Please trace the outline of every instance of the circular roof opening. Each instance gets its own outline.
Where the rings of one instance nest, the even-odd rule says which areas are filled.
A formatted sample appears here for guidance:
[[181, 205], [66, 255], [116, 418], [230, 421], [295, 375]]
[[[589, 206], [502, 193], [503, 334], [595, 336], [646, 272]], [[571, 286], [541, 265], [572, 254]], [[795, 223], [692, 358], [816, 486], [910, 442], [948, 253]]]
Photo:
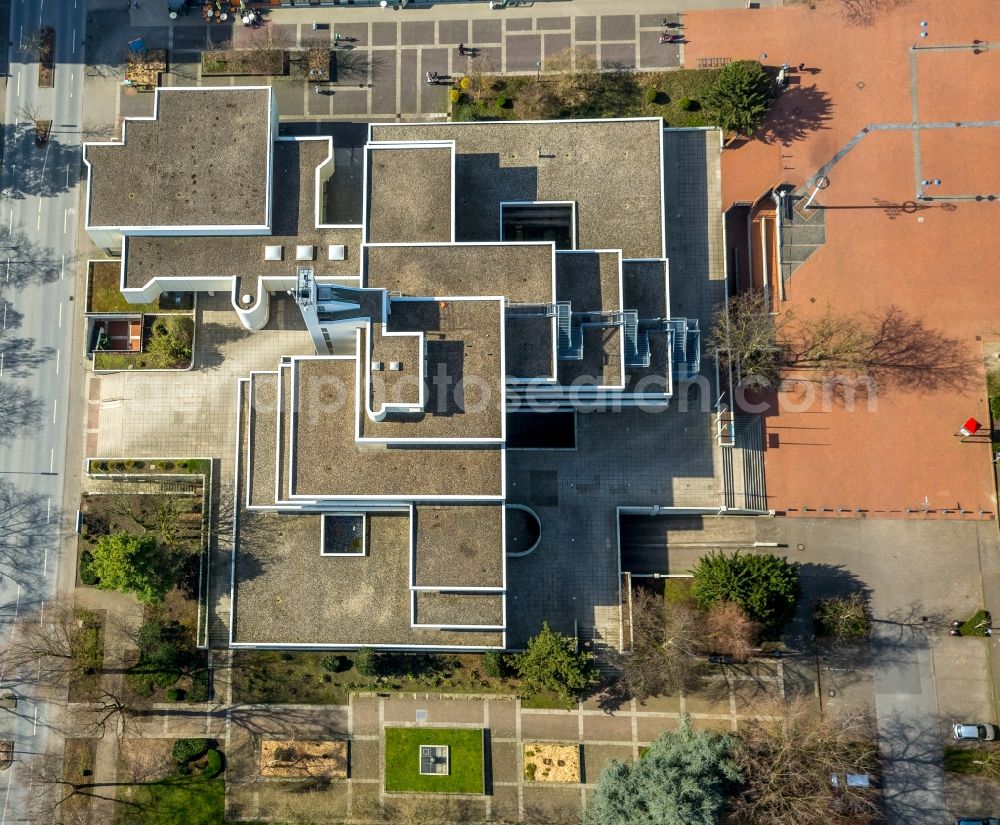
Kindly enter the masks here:
[[515, 557], [526, 556], [536, 549], [541, 537], [541, 527], [540, 520], [534, 511], [522, 505], [516, 504], [508, 504], [505, 508], [506, 530], [506, 555]]

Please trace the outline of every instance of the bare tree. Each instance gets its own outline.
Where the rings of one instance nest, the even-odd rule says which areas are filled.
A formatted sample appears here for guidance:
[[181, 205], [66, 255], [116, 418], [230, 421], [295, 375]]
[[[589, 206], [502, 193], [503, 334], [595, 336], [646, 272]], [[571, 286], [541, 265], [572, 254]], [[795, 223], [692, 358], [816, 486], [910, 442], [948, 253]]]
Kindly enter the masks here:
[[50, 61], [52, 56], [52, 47], [53, 43], [51, 33], [47, 36], [44, 30], [42, 30], [21, 39], [21, 50], [42, 62]]
[[736, 295], [716, 314], [705, 345], [715, 355], [722, 370], [732, 368], [739, 384], [757, 388], [777, 388], [784, 376], [827, 383], [832, 379], [866, 377], [880, 384], [910, 389], [929, 389], [941, 386], [958, 388], [969, 380], [970, 356], [960, 341], [926, 326], [922, 320], [908, 315], [899, 308], [891, 305], [879, 314], [841, 313], [827, 305], [818, 317], [799, 319], [792, 309], [772, 314], [760, 293], [752, 291]]
[[[795, 700], [787, 705], [776, 707], [774, 713], [743, 722], [733, 755], [743, 774], [741, 790], [730, 800], [729, 821], [734, 824], [752, 822], [756, 825], [827, 825], [838, 816], [852, 823], [873, 823], [881, 821], [882, 815], [878, 796], [870, 789], [848, 786], [843, 780], [844, 773], [872, 774], [879, 769], [872, 721], [862, 712], [823, 718], [803, 701]], [[833, 774], [842, 778], [836, 786], [830, 781]]]
[[707, 649], [713, 653], [731, 656], [737, 662], [744, 662], [749, 659], [756, 645], [757, 638], [762, 626], [750, 618], [740, 605], [730, 601], [721, 600], [712, 605], [705, 617], [705, 642]]
[[109, 733], [116, 738], [120, 747], [125, 738], [142, 736], [138, 721], [139, 712], [124, 694], [105, 686], [94, 691], [87, 701], [69, 706], [70, 729], [75, 736], [87, 738], [102, 738]]
[[623, 660], [623, 678], [628, 689], [636, 697], [642, 699], [652, 695], [669, 694], [694, 687], [699, 682], [704, 663], [699, 659], [704, 643], [704, 621], [697, 609], [685, 604], [671, 604], [668, 608], [662, 597], [642, 588], [633, 591], [631, 616], [632, 628], [632, 653]]
[[43, 684], [60, 684], [82, 676], [97, 673], [102, 666], [101, 626], [99, 616], [93, 612], [75, 607], [70, 600], [60, 599], [46, 604], [44, 610], [23, 616], [16, 625], [8, 641], [0, 651], [0, 655], [11, 669], [30, 679], [36, 679]]
[[909, 4], [910, 0], [839, 0], [840, 10], [844, 19], [849, 25], [860, 26], [872, 26], [879, 16], [893, 9], [904, 6]]
[[76, 776], [66, 776], [62, 757], [54, 754], [40, 754], [24, 764], [32, 786], [38, 789], [29, 796], [27, 816], [29, 822], [46, 823], [50, 825], [75, 825], [89, 821], [87, 807], [66, 805], [71, 801], [82, 797], [101, 800], [118, 805], [135, 808], [139, 806], [118, 796], [117, 790], [122, 784], [117, 782], [106, 782], [80, 781]]
[[706, 349], [717, 359], [720, 369], [724, 371], [733, 370], [740, 385], [760, 388], [776, 387], [780, 381], [783, 365], [781, 350], [778, 344], [778, 324], [775, 316], [771, 314], [761, 293], [749, 290], [732, 297], [727, 304], [717, 310], [705, 344]]
[[480, 101], [484, 93], [492, 89], [497, 69], [493, 61], [482, 55], [469, 59], [466, 75], [470, 82], [468, 91], [476, 102]]

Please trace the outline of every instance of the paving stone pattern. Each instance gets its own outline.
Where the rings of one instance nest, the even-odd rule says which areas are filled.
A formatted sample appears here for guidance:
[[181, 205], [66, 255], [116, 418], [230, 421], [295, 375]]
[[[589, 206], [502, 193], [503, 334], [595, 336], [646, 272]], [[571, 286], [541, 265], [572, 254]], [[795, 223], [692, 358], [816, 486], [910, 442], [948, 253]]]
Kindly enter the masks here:
[[[262, 34], [247, 28], [192, 24], [143, 28], [147, 43], [166, 46], [170, 51], [170, 71], [162, 78], [165, 86], [204, 85], [273, 85], [280, 115], [284, 119], [316, 117], [382, 121], [406, 117], [444, 118], [447, 111], [447, 86], [426, 85], [424, 72], [435, 71], [443, 78], [461, 77], [478, 62], [489, 70], [511, 74], [539, 72], [539, 64], [570, 48], [594, 59], [603, 66], [645, 69], [678, 68], [681, 64], [682, 46], [657, 42], [661, 19], [654, 15], [623, 14], [550, 16], [536, 9], [537, 16], [517, 16], [508, 12], [503, 17], [479, 19], [480, 8], [470, 10], [471, 19], [408, 20], [334, 21], [328, 30], [313, 30], [310, 23], [295, 22], [302, 18], [273, 11], [267, 30], [292, 48], [341, 34], [336, 79], [318, 88], [293, 71], [290, 77], [201, 77], [199, 51], [209, 43], [249, 49]], [[121, 116], [151, 116], [154, 95], [119, 92], [119, 107]], [[458, 42], [477, 49], [472, 62], [457, 55]]]

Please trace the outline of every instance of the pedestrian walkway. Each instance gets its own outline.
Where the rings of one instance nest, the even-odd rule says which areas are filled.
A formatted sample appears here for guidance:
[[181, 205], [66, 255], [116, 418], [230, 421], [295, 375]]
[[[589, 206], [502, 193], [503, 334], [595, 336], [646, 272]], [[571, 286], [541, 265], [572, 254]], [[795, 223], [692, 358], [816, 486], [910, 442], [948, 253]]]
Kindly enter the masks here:
[[[241, 707], [229, 709], [227, 818], [253, 819], [289, 813], [296, 801], [286, 785], [259, 780], [257, 768], [259, 738], [348, 738], [350, 742], [350, 780], [320, 790], [325, 813], [335, 810], [345, 818], [374, 818], [383, 809], [389, 821], [409, 821], [435, 815], [445, 822], [460, 812], [440, 809], [441, 799], [385, 793], [383, 744], [385, 727], [449, 727], [487, 730], [487, 795], [461, 798], [461, 821], [512, 821], [549, 822], [567, 825], [580, 821], [588, 796], [604, 767], [613, 759], [630, 763], [663, 732], [675, 730], [683, 713], [690, 714], [695, 728], [734, 732], [752, 706], [757, 713], [784, 694], [783, 663], [766, 661], [733, 668], [718, 668], [703, 688], [693, 695], [652, 698], [643, 704], [633, 700], [611, 712], [601, 708], [597, 697], [578, 704], [574, 710], [530, 708], [514, 696], [453, 696], [429, 694], [353, 694], [348, 707], [287, 706]], [[581, 782], [551, 784], [527, 781], [523, 768], [523, 747], [532, 743], [562, 743], [581, 747]], [[181, 727], [163, 725], [174, 736], [191, 727], [183, 722]]]

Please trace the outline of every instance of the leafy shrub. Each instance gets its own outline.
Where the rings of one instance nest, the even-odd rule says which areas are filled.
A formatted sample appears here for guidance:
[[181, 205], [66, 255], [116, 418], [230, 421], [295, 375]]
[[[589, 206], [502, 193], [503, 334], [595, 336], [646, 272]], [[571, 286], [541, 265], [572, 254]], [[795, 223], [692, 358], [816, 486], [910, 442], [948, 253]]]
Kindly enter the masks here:
[[201, 670], [193, 675], [191, 687], [187, 690], [187, 701], [194, 702], [203, 702], [208, 700], [209, 696], [209, 674], [208, 670]]
[[450, 101], [454, 104], [460, 102], [462, 98], [462, 92], [458, 89], [452, 88], [449, 93], [449, 97]]
[[717, 117], [718, 123], [724, 130], [750, 135], [758, 128], [765, 118], [769, 104], [775, 93], [774, 80], [759, 62], [752, 60], [743, 60], [730, 63], [723, 67], [715, 82], [706, 95], [706, 102]]
[[658, 102], [660, 95], [659, 91], [654, 88], [647, 88], [644, 93], [645, 101], [650, 104]]
[[530, 762], [525, 765], [525, 778], [530, 781], [534, 781], [537, 768], [535, 763]]
[[464, 91], [468, 91], [472, 86], [472, 82], [471, 78], [467, 77], [462, 77], [459, 83], [460, 88]]
[[206, 764], [202, 771], [202, 776], [206, 779], [212, 779], [218, 776], [222, 771], [224, 766], [222, 754], [217, 749], [209, 749], [206, 754]]
[[686, 96], [683, 96], [677, 103], [678, 108], [684, 111], [697, 111], [700, 107], [697, 101], [693, 100]]
[[340, 671], [343, 665], [344, 660], [342, 656], [336, 655], [328, 655], [321, 660], [321, 665], [323, 669], [331, 673]]
[[96, 573], [92, 570], [93, 555], [89, 550], [85, 550], [81, 553], [80, 560], [80, 579], [83, 584], [91, 586], [99, 585], [100, 579]]
[[699, 560], [693, 572], [692, 592], [700, 607], [705, 611], [721, 600], [735, 602], [755, 621], [760, 622], [766, 635], [776, 636], [792, 616], [801, 591], [798, 579], [798, 566], [772, 554], [748, 555], [737, 552], [731, 555], [718, 552], [710, 553]]
[[183, 738], [175, 740], [172, 750], [172, 758], [180, 765], [198, 758], [205, 754], [212, 746], [212, 740], [204, 738]]
[[482, 658], [482, 663], [483, 669], [486, 675], [492, 678], [503, 678], [506, 671], [506, 664], [503, 654], [499, 651], [492, 650], [486, 652]]
[[374, 651], [370, 648], [365, 647], [358, 649], [354, 656], [354, 665], [359, 674], [368, 677], [376, 677], [379, 673], [379, 663], [378, 658]]
[[980, 609], [975, 612], [971, 618], [961, 625], [959, 631], [961, 636], [985, 636], [989, 635], [986, 631], [991, 625], [991, 618], [987, 611]]
[[529, 640], [525, 652], [514, 657], [514, 664], [522, 681], [522, 687], [528, 692], [552, 691], [569, 700], [583, 694], [599, 677], [592, 653], [578, 651], [576, 638], [553, 631], [546, 622], [540, 632]]
[[173, 687], [167, 690], [167, 699], [170, 701], [184, 701], [186, 694], [185, 689]]
[[499, 96], [495, 101], [497, 109], [503, 109], [507, 108], [509, 101], [505, 96]]

